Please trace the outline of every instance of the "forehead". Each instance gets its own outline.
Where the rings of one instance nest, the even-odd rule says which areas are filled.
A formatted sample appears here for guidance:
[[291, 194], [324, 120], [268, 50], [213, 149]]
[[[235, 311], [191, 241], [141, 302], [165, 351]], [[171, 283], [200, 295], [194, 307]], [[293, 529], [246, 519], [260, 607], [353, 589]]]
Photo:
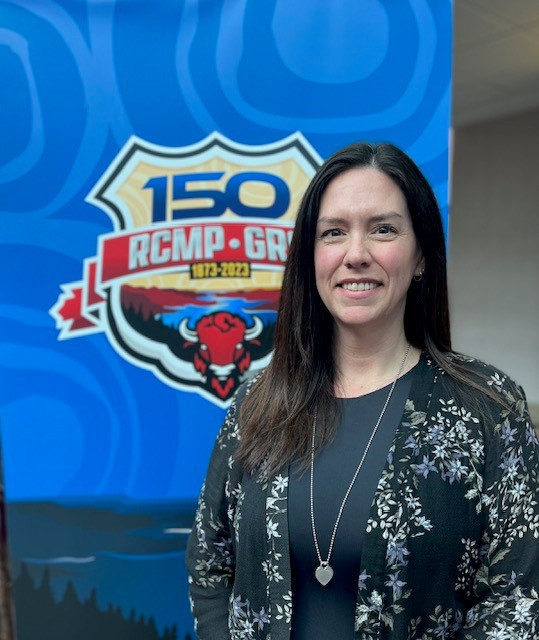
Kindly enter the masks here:
[[378, 214], [392, 211], [408, 216], [407, 206], [405, 196], [399, 187], [391, 178], [381, 171], [372, 167], [359, 167], [346, 170], [331, 180], [322, 195], [320, 203], [319, 215], [334, 215], [347, 213], [366, 214]]

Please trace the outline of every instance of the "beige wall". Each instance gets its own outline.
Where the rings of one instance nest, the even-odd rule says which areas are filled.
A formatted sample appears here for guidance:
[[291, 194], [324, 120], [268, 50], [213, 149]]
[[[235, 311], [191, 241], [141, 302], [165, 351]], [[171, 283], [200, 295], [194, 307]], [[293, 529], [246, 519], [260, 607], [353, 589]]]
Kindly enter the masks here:
[[456, 350], [476, 356], [499, 367], [514, 378], [524, 387], [537, 425], [539, 404], [539, 110], [529, 113], [487, 123], [460, 128], [455, 131], [454, 144], [452, 199], [450, 225], [449, 279], [453, 337], [453, 345]]

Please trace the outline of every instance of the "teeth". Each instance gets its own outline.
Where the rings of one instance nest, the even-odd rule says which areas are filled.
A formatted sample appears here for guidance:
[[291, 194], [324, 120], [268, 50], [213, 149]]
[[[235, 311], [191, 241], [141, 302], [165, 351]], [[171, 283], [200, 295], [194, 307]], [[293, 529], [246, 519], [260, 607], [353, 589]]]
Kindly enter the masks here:
[[341, 285], [343, 289], [354, 291], [362, 291], [371, 290], [376, 288], [380, 285], [376, 283], [364, 283], [350, 282], [348, 283], [344, 283]]

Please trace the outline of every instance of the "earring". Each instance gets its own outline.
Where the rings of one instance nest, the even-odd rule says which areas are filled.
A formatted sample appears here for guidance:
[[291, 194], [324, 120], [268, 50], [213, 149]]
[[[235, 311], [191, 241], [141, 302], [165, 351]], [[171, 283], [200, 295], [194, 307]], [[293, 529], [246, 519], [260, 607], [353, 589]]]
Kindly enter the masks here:
[[422, 280], [423, 276], [423, 271], [420, 271], [419, 274], [414, 274], [413, 279], [414, 281], [418, 282]]

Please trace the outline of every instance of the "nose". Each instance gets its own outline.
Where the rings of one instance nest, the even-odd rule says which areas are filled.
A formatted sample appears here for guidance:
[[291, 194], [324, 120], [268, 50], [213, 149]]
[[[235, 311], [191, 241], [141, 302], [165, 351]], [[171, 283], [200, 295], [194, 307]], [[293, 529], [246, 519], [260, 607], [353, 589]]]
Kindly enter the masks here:
[[350, 268], [355, 268], [370, 265], [371, 257], [367, 242], [364, 237], [357, 235], [350, 235], [348, 241], [343, 261], [344, 265]]

